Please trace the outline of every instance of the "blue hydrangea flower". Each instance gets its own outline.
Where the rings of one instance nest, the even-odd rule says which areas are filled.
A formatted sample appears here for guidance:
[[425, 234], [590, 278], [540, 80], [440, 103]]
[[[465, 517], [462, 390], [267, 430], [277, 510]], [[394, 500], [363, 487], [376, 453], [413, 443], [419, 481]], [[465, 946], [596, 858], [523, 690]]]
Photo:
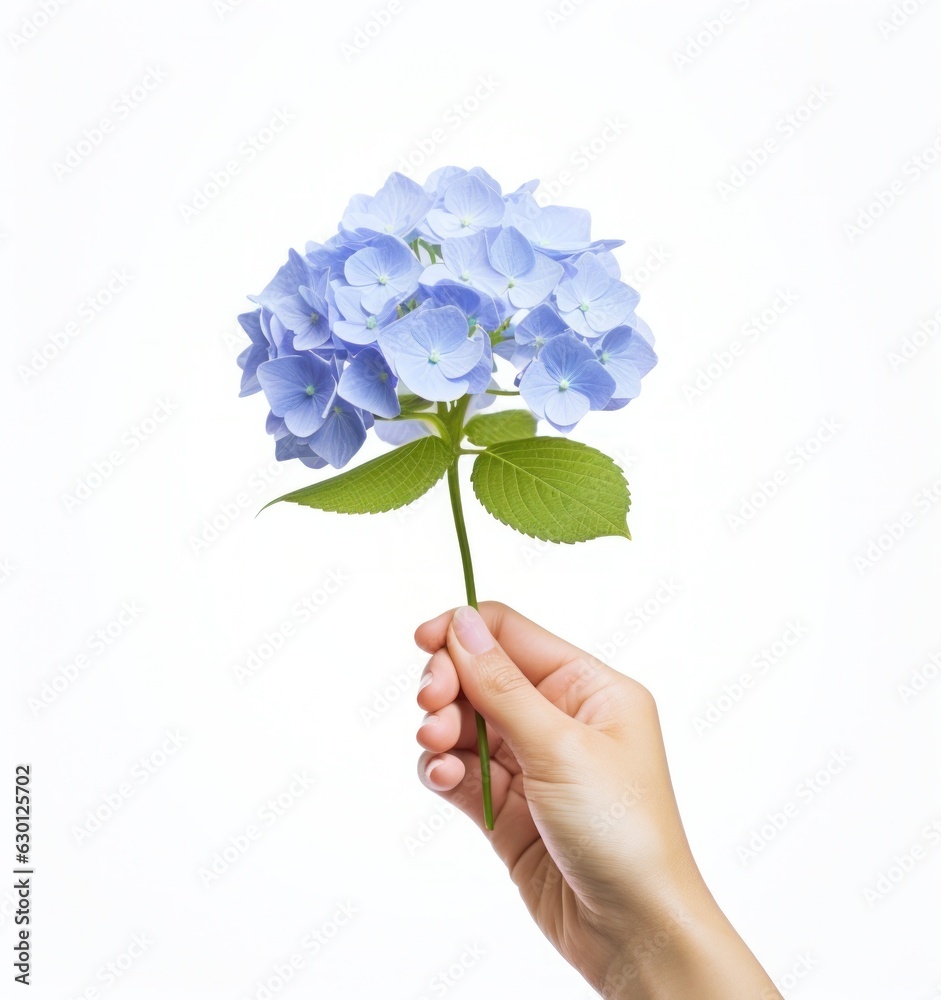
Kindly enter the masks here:
[[533, 250], [532, 244], [514, 226], [501, 229], [489, 244], [488, 257], [492, 268], [504, 277], [504, 287], [502, 291], [511, 305], [517, 308], [530, 308], [544, 301], [555, 287], [564, 272], [560, 264]]
[[372, 425], [372, 416], [336, 395], [331, 403], [318, 430], [311, 435], [308, 442], [310, 449], [335, 468], [341, 468], [347, 463], [365, 442], [367, 427]]
[[538, 357], [524, 370], [519, 387], [523, 398], [536, 415], [547, 420], [555, 428], [563, 432], [570, 431], [590, 409], [602, 409], [613, 396], [616, 384], [614, 379], [597, 359], [593, 350], [572, 333], [565, 333], [552, 338], [541, 350]]
[[334, 298], [340, 318], [334, 323], [333, 331], [340, 340], [351, 345], [368, 345], [376, 343], [379, 328], [395, 319], [396, 303], [391, 299], [379, 312], [368, 311], [362, 306], [363, 291], [355, 286], [344, 285], [334, 289]]
[[294, 333], [294, 348], [300, 350], [317, 349], [331, 340], [331, 319], [327, 296], [328, 272], [325, 268], [322, 272], [311, 274], [309, 284], [299, 286], [296, 295], [278, 301], [275, 308], [275, 314], [288, 330]]
[[425, 268], [421, 276], [421, 284], [430, 285], [442, 281], [453, 281], [465, 284], [491, 295], [499, 296], [507, 284], [506, 279], [490, 264], [489, 249], [486, 232], [482, 231], [465, 237], [448, 239], [441, 243], [442, 261]]
[[476, 176], [468, 174], [449, 183], [444, 193], [442, 207], [431, 209], [427, 215], [427, 225], [433, 235], [439, 239], [468, 236], [485, 228], [498, 225], [504, 217], [505, 205], [499, 192]]
[[336, 380], [333, 365], [311, 353], [267, 360], [257, 368], [257, 376], [273, 413], [284, 420], [286, 428], [293, 434], [303, 437], [310, 436], [321, 427], [336, 394]]
[[268, 332], [262, 328], [262, 310], [259, 308], [252, 312], [241, 314], [236, 318], [252, 342], [237, 356], [237, 363], [242, 370], [242, 375], [239, 396], [246, 396], [261, 391], [256, 372], [260, 364], [277, 356]]
[[374, 196], [354, 195], [350, 201], [340, 223], [341, 233], [355, 235], [378, 233], [395, 235], [404, 239], [409, 238], [433, 203], [433, 198], [427, 194], [421, 186], [401, 173], [394, 172], [387, 180], [383, 186]]
[[421, 307], [381, 330], [379, 334], [380, 348], [396, 374], [412, 392], [432, 401], [452, 401], [467, 393], [470, 386], [469, 375], [479, 362], [484, 350], [484, 336], [477, 330], [470, 336], [467, 318], [456, 306], [446, 305], [432, 308]]
[[382, 236], [376, 238], [370, 245], [356, 251], [344, 264], [344, 275], [348, 283], [359, 288], [362, 292], [361, 304], [366, 311], [378, 314], [391, 302], [405, 299], [418, 289], [418, 278], [422, 271], [421, 265], [406, 243], [393, 236]]
[[633, 311], [639, 299], [638, 293], [629, 286], [613, 278], [594, 255], [586, 253], [576, 259], [573, 275], [562, 278], [556, 291], [556, 300], [561, 318], [574, 330], [585, 337], [594, 338], [612, 329], [626, 320]]
[[590, 213], [583, 209], [553, 205], [541, 207], [529, 191], [521, 191], [519, 196], [511, 201], [507, 209], [504, 225], [517, 227], [530, 241], [546, 255], [560, 261], [587, 251], [596, 253], [613, 249], [624, 244], [624, 240], [591, 240], [590, 231], [591, 224]]
[[568, 432], [589, 409], [619, 409], [638, 394], [642, 378], [656, 362], [653, 333], [634, 311], [639, 295], [620, 280], [620, 266], [611, 251], [623, 241], [591, 239], [589, 213], [577, 208], [538, 205], [535, 181], [528, 181], [504, 195], [500, 183], [483, 169], [448, 166], [433, 172], [422, 185], [394, 172], [375, 194], [352, 196], [334, 234], [323, 243], [307, 242], [304, 255], [293, 250], [260, 294], [248, 297], [258, 307], [238, 319], [250, 342], [239, 355], [240, 396], [263, 392], [271, 408], [266, 425], [279, 460], [297, 459], [312, 468], [343, 467], [361, 447], [371, 427], [383, 441], [399, 444], [432, 431], [428, 421], [401, 417], [400, 396], [407, 391], [434, 403], [451, 403], [467, 396], [467, 415], [494, 402], [501, 383], [519, 386], [522, 401], [559, 431]]
[[378, 416], [388, 418], [396, 417], [402, 410], [395, 390], [398, 380], [380, 351], [368, 346], [352, 357], [340, 377], [337, 392], [344, 400]]
[[540, 348], [552, 338], [569, 329], [550, 305], [543, 304], [528, 312], [515, 327], [513, 341], [516, 347], [510, 359], [517, 369], [522, 369], [537, 356]]

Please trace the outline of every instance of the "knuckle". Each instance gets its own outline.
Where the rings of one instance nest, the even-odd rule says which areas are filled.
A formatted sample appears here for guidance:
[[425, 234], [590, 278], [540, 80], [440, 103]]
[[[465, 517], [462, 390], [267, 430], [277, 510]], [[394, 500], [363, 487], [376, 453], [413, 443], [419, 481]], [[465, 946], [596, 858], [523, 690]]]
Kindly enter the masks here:
[[477, 675], [482, 694], [486, 697], [503, 696], [529, 685], [527, 680], [501, 650], [495, 649], [479, 656], [477, 660]]

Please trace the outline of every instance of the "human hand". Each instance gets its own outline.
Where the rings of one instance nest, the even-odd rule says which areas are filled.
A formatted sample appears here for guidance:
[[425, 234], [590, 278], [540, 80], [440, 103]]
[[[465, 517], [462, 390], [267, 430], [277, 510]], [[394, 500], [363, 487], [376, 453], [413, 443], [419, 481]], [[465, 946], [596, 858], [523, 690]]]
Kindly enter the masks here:
[[[780, 994], [722, 913], [702, 879], [685, 836], [672, 788], [655, 702], [648, 689], [501, 604], [485, 602], [478, 614], [468, 607], [446, 612], [416, 629], [415, 642], [431, 655], [417, 698], [427, 713], [416, 738], [423, 748], [418, 770], [423, 783], [476, 821], [507, 868], [534, 920], [560, 953], [606, 998], [694, 997], [698, 1000], [777, 1000]], [[494, 830], [484, 828], [474, 709], [486, 717], [490, 747]]]

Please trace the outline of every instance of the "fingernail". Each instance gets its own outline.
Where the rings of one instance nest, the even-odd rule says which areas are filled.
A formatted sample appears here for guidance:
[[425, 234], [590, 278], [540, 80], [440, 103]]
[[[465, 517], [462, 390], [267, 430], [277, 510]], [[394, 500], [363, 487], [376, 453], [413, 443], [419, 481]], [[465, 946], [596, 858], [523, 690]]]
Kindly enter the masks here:
[[425, 779], [430, 782], [433, 771], [445, 762], [439, 758], [431, 761], [425, 768]]
[[457, 609], [453, 617], [452, 622], [455, 634], [462, 647], [468, 652], [475, 655], [485, 652], [495, 645], [494, 639], [479, 613], [468, 605]]
[[438, 723], [438, 716], [434, 714], [426, 714], [421, 724], [421, 727], [428, 725]]
[[432, 671], [427, 671], [421, 678], [418, 691], [421, 691], [432, 683], [434, 678]]

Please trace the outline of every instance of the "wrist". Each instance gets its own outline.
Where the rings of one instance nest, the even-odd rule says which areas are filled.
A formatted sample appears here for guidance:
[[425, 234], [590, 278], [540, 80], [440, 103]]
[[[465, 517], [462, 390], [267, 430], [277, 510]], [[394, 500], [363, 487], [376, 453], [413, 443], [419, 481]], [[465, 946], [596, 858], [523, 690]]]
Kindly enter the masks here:
[[757, 960], [721, 910], [698, 873], [695, 879], [686, 879], [681, 886], [671, 886], [643, 917], [632, 920], [603, 976], [598, 989], [604, 1000], [680, 1000], [686, 997], [705, 1000], [781, 1000], [781, 996]]

